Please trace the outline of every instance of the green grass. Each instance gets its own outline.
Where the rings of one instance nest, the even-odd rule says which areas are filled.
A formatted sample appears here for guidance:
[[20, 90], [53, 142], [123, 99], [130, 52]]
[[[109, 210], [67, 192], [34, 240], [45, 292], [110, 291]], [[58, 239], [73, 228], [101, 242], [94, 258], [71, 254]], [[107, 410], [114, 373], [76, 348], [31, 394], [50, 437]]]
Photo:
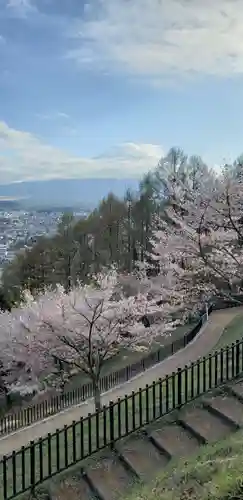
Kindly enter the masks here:
[[[68, 427], [66, 431], [61, 430], [58, 436], [59, 446], [59, 459], [60, 469], [65, 468], [65, 459], [69, 464], [73, 463], [75, 452], [78, 460], [87, 458], [91, 452], [95, 453], [100, 446], [110, 441], [110, 419], [106, 412], [102, 412], [96, 417], [92, 417], [92, 420], [86, 419], [82, 422], [76, 422], [74, 427]], [[120, 419], [119, 416], [119, 405], [115, 403], [114, 410], [114, 435], [115, 439], [126, 434], [127, 430], [131, 431], [140, 428], [141, 423], [145, 425], [147, 421], [149, 422], [160, 415], [160, 401], [162, 401], [162, 413], [166, 412], [166, 401], [165, 396], [167, 393], [168, 409], [172, 409], [174, 404], [171, 397], [172, 381], [170, 378], [167, 391], [164, 383], [162, 387], [162, 400], [160, 396], [159, 386], [155, 386], [155, 391], [151, 387], [147, 392], [147, 397], [145, 391], [141, 391], [140, 395], [135, 395], [134, 398], [129, 397], [126, 404], [124, 399], [120, 406]], [[40, 449], [43, 456], [43, 477], [47, 477], [49, 473], [48, 469], [50, 460], [48, 460], [49, 456], [53, 465], [51, 473], [57, 472], [57, 439], [56, 434], [39, 441], [34, 448], [33, 453], [35, 457], [35, 475], [37, 480], [40, 476]], [[24, 456], [25, 468], [25, 482], [27, 487], [30, 483], [30, 456], [31, 452], [30, 448], [24, 451], [18, 451], [15, 458], [16, 478], [16, 491], [20, 491], [22, 487], [22, 477], [21, 473], [23, 460]], [[7, 461], [8, 479], [8, 488], [9, 494], [12, 493], [14, 487], [12, 477], [13, 468], [12, 459]], [[0, 499], [1, 497], [3, 485], [0, 479]], [[65, 458], [65, 439], [67, 444], [67, 453]], [[126, 428], [125, 414], [127, 415], [128, 429]], [[0, 478], [2, 478], [2, 466], [0, 463]], [[138, 412], [140, 403], [142, 407], [142, 413]], [[99, 436], [99, 442], [97, 442], [97, 428]], [[89, 433], [89, 426], [91, 426], [91, 433]], [[89, 434], [92, 440], [89, 443]], [[72, 444], [75, 443], [75, 451]], [[118, 425], [121, 420], [121, 426]]]
[[[128, 431], [134, 431], [154, 421], [161, 416], [178, 407], [178, 379], [169, 377], [168, 384], [164, 381], [161, 386], [157, 384], [150, 387], [147, 391], [143, 390], [138, 394], [128, 397], [127, 404], [123, 401], [120, 406], [120, 417], [119, 414], [119, 406], [115, 403], [114, 410], [114, 429], [115, 439], [124, 436]], [[90, 420], [85, 419], [83, 423], [76, 422], [75, 426], [67, 428], [65, 432], [61, 430], [59, 434], [59, 469], [64, 469], [66, 464], [72, 464], [76, 453], [77, 462], [96, 452], [100, 445], [104, 445], [110, 441], [110, 434], [109, 415], [104, 419], [104, 413], [100, 413], [96, 418], [92, 416], [91, 433], [91, 441], [88, 441]], [[208, 357], [204, 362], [198, 363], [188, 370], [186, 380], [186, 372], [182, 371], [181, 400], [183, 404], [198, 396], [208, 389], [212, 389], [232, 377], [231, 368], [231, 361], [232, 353], [230, 349], [228, 360], [228, 376], [226, 366], [226, 352], [223, 357], [218, 353], [216, 364], [213, 356], [210, 364]], [[35, 475], [38, 480], [40, 476], [40, 457], [43, 456], [43, 477], [47, 477], [50, 473], [57, 472], [57, 438], [54, 434], [41, 441], [34, 449], [33, 453], [35, 457]], [[16, 490], [20, 491], [22, 487], [22, 478], [21, 474], [23, 459], [25, 463], [25, 482], [27, 487], [30, 483], [30, 449], [17, 452], [14, 466], [16, 470]], [[9, 495], [13, 490], [12, 473], [13, 469], [12, 462], [8, 461], [8, 481]], [[222, 376], [219, 380], [219, 369], [222, 365]], [[174, 392], [176, 396], [173, 401], [173, 384], [175, 388]], [[128, 429], [126, 427], [125, 415], [127, 415]], [[0, 499], [2, 491], [2, 485], [0, 480]], [[241, 345], [240, 359], [242, 359], [242, 347]], [[1, 464], [0, 466], [0, 478], [2, 477]], [[65, 453], [65, 439], [67, 444]], [[211, 378], [210, 375], [210, 365], [211, 363]], [[98, 441], [96, 429], [98, 429]], [[73, 442], [77, 443], [74, 448]], [[142, 412], [138, 409], [142, 407]]]
[[[162, 388], [157, 384], [146, 392], [144, 391], [127, 400], [127, 411], [125, 411], [125, 402], [121, 403], [119, 419], [118, 404], [114, 408], [114, 427], [115, 439], [126, 434], [125, 413], [127, 417], [128, 425], [131, 431], [138, 429], [143, 425], [147, 425], [168, 411], [175, 409], [178, 405], [178, 401], [172, 399], [173, 379], [169, 377], [168, 386], [163, 381]], [[59, 435], [59, 454], [60, 469], [64, 469], [65, 461], [70, 464], [74, 462], [75, 453], [79, 467], [86, 462], [90, 452], [95, 452], [100, 444], [105, 444], [105, 433], [108, 443], [110, 438], [109, 416], [105, 420], [102, 412], [97, 418], [96, 423], [92, 418], [92, 426], [91, 441], [88, 440], [89, 432], [89, 422], [86, 418], [83, 424], [77, 422], [73, 428], [67, 428], [65, 432], [62, 430]], [[185, 371], [182, 375], [182, 404], [203, 393], [204, 388], [208, 389], [216, 387], [227, 378], [226, 361], [226, 355], [222, 360], [219, 353], [216, 366], [214, 357], [211, 362], [211, 387], [210, 383], [210, 376], [209, 359], [205, 360], [204, 364], [195, 364], [194, 368], [188, 371], [187, 382], [187, 392]], [[43, 477], [48, 476], [49, 472], [55, 473], [57, 469], [57, 437], [53, 435], [48, 437], [34, 448], [35, 462], [35, 472], [36, 478], [40, 477], [40, 452], [43, 456]], [[25, 482], [27, 487], [30, 483], [30, 450], [17, 452], [15, 465], [16, 471], [16, 490], [20, 492], [22, 485], [22, 476], [21, 472], [24, 456], [25, 466]], [[217, 349], [221, 348], [239, 338], [241, 332], [242, 316], [237, 316], [224, 331], [222, 338], [217, 345]], [[12, 462], [8, 462], [8, 480], [9, 496], [13, 491], [12, 468]], [[186, 326], [177, 331], [177, 339], [184, 335]], [[229, 380], [231, 377], [231, 350], [229, 356]], [[219, 380], [218, 369], [222, 364], [222, 380]], [[178, 382], [175, 377], [174, 383], [176, 395]], [[81, 457], [81, 448], [83, 448], [82, 456], [85, 461], [78, 462]], [[2, 498], [2, 485], [0, 480], [0, 498]], [[97, 442], [97, 428], [99, 432], [99, 442]], [[164, 339], [171, 343], [171, 337]], [[171, 496], [167, 499], [181, 498]], [[65, 439], [67, 444], [65, 457]], [[2, 473], [0, 464], [0, 476], [2, 479]], [[142, 406], [142, 414], [138, 409]], [[52, 463], [52, 470], [48, 470]], [[73, 442], [77, 443], [74, 448]]]
[[230, 322], [224, 330], [221, 337], [219, 341], [215, 347], [215, 351], [226, 346], [227, 345], [229, 345], [237, 340], [241, 340], [243, 336], [243, 314], [239, 314]]
[[172, 460], [167, 468], [152, 482], [145, 486], [137, 486], [126, 499], [122, 500], [231, 500], [243, 500], [243, 431], [241, 430], [233, 434], [229, 437], [212, 445], [203, 446], [198, 454], [190, 456], [188, 460]]
[[[142, 351], [136, 351], [125, 349], [121, 349], [119, 353], [112, 358], [107, 360], [104, 365], [102, 371], [101, 376], [108, 375], [114, 371], [117, 371], [125, 367], [130, 364], [138, 362], [147, 355], [153, 352], [155, 352], [161, 347], [170, 345], [171, 343], [183, 338], [189, 331], [193, 329], [196, 324], [195, 322], [188, 324], [179, 326], [169, 334], [165, 335], [159, 336], [153, 341], [146, 352]], [[72, 390], [78, 387], [82, 384], [89, 383], [90, 381], [88, 377], [84, 374], [79, 374], [72, 377], [71, 381], [66, 385], [66, 390]]]
[[[114, 426], [115, 438], [125, 435], [125, 412], [129, 424], [129, 430], [136, 430], [147, 423], [152, 422], [167, 411], [176, 408], [178, 402], [172, 398], [172, 388], [173, 382], [170, 377], [167, 388], [164, 381], [161, 390], [158, 384], [148, 389], [147, 396], [144, 390], [133, 398], [128, 398], [127, 405], [127, 413], [125, 409], [125, 403], [121, 403], [120, 419], [117, 404], [114, 408]], [[105, 444], [105, 432], [109, 443], [110, 434], [109, 417], [105, 420], [102, 412], [97, 418], [97, 427], [93, 417], [91, 441], [88, 440], [89, 430], [89, 421], [85, 420], [83, 424], [77, 422], [74, 427], [60, 432], [59, 437], [59, 453], [60, 469], [65, 468], [65, 460], [71, 465], [76, 452], [77, 462], [81, 457], [81, 450], [83, 446], [83, 458], [87, 457], [91, 451], [95, 452], [100, 444]], [[202, 394], [204, 387], [204, 379], [206, 384], [206, 389], [210, 389], [209, 378], [209, 363], [208, 358], [204, 364], [196, 364], [193, 370], [188, 371], [187, 392], [185, 388], [185, 371], [182, 376], [182, 403]], [[35, 474], [37, 479], [40, 475], [40, 452], [43, 456], [43, 476], [46, 477], [50, 472], [55, 473], [57, 468], [57, 437], [52, 435], [34, 448], [35, 462]], [[22, 485], [22, 476], [21, 472], [24, 456], [25, 466], [25, 482], [27, 487], [30, 483], [30, 450], [17, 452], [14, 466], [16, 470], [16, 490], [20, 492]], [[217, 346], [217, 350], [241, 337], [243, 321], [243, 315], [235, 317], [225, 330]], [[211, 389], [219, 384], [218, 371], [215, 370], [215, 359], [211, 361]], [[12, 477], [13, 469], [12, 462], [8, 462], [8, 493], [12, 494], [14, 485]], [[226, 378], [226, 357], [222, 360], [218, 354], [217, 363], [218, 368], [222, 362], [223, 369], [222, 374], [222, 383]], [[183, 337], [188, 325], [173, 333], [173, 339]], [[3, 498], [2, 471], [0, 463], [0, 499]], [[172, 337], [163, 338], [164, 346], [166, 341], [171, 344]], [[96, 427], [99, 431], [99, 444], [97, 441]], [[167, 496], [168, 500], [181, 497]], [[229, 358], [229, 367], [231, 367], [231, 352]], [[177, 378], [174, 383], [177, 392]], [[142, 414], [138, 409], [142, 405]], [[65, 439], [67, 444], [65, 457]], [[51, 463], [53, 470], [48, 470]], [[76, 447], [72, 446], [75, 440]], [[157, 342], [154, 348], [158, 348]], [[229, 373], [229, 380], [232, 374]], [[157, 495], [153, 498], [157, 500]]]
[[[35, 474], [36, 482], [41, 476], [40, 462], [43, 466], [43, 478], [60, 470], [64, 470], [67, 464], [72, 464], [76, 461], [80, 463], [92, 453], [96, 453], [101, 446], [109, 444], [111, 434], [109, 413], [104, 411], [91, 419], [84, 419], [83, 423], [79, 422], [59, 432], [58, 437], [54, 434], [39, 441], [33, 449], [33, 454], [35, 458]], [[178, 407], [178, 377], [168, 377], [168, 384], [165, 380], [160, 384], [155, 384], [149, 387], [147, 391], [143, 390], [121, 401], [120, 406], [116, 402], [113, 408], [114, 430], [114, 436], [115, 440], [127, 435], [128, 431], [132, 432], [145, 426]], [[209, 390], [220, 385], [226, 378], [226, 357], [221, 359], [219, 353], [216, 364], [214, 357], [210, 362], [207, 358], [204, 363], [196, 364], [186, 372], [182, 370], [181, 387], [181, 403], [183, 404], [203, 394], [205, 390]], [[8, 488], [9, 496], [13, 491], [14, 486], [12, 477], [13, 469], [16, 468], [16, 491], [22, 491], [22, 477], [21, 473], [23, 461], [25, 465], [25, 483], [27, 488], [30, 484], [30, 459], [31, 449], [16, 452], [14, 467], [12, 459], [7, 462], [8, 478]], [[222, 377], [219, 380], [219, 374], [216, 368], [220, 366], [222, 360]], [[228, 379], [232, 378], [231, 369], [231, 360], [229, 356], [229, 368]], [[0, 499], [3, 486], [0, 480]], [[59, 469], [57, 465], [57, 455], [59, 459]], [[2, 478], [2, 471], [0, 466], [0, 478]], [[59, 453], [56, 452], [59, 443]], [[210, 363], [211, 365], [211, 379], [210, 376]], [[65, 452], [65, 441], [66, 443], [66, 455]], [[39, 460], [43, 455], [43, 460]]]
[[[126, 497], [122, 496], [122, 500], [243, 500], [243, 430], [239, 430], [223, 440], [210, 445], [201, 446], [200, 450], [186, 459], [182, 459], [173, 458], [167, 466], [166, 469], [161, 471], [154, 480], [144, 486], [138, 482], [134, 484], [134, 487]], [[78, 477], [81, 468], [76, 466], [71, 471], [63, 473], [51, 481], [46, 482], [42, 487], [36, 489], [36, 496], [39, 500], [48, 498], [44, 495], [48, 490], [55, 489], [55, 485], [66, 479], [68, 483], [73, 478]], [[26, 495], [22, 495], [19, 500], [26, 500], [30, 497]]]

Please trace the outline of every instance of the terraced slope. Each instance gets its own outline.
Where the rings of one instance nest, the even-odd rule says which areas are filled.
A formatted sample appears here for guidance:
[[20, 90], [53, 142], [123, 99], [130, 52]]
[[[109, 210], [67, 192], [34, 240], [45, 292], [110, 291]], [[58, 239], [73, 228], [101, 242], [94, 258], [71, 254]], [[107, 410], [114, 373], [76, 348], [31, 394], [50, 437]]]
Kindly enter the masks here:
[[165, 468], [172, 458], [187, 456], [197, 452], [201, 445], [218, 441], [234, 432], [243, 426], [243, 379], [240, 380], [231, 385], [223, 386], [197, 401], [182, 408], [179, 412], [169, 419], [161, 419], [141, 432], [137, 432], [118, 442], [113, 450], [108, 449], [85, 464], [85, 468], [58, 483], [53, 482], [48, 489], [48, 498], [52, 500], [63, 500], [69, 498], [73, 500], [116, 500], [121, 496], [126, 495], [135, 482], [139, 481], [146, 482], [152, 479], [158, 471]]
[[[163, 378], [179, 368], [208, 354], [217, 344], [225, 327], [238, 315], [242, 315], [243, 307], [237, 307], [219, 311], [213, 311], [208, 321], [193, 341], [184, 348], [168, 358], [125, 383], [120, 386], [116, 387], [102, 395], [102, 405], [108, 405], [110, 400], [115, 401], [119, 398], [123, 398], [125, 395], [151, 384], [156, 380]], [[27, 445], [30, 441], [35, 440], [48, 434], [55, 432], [57, 428], [61, 428], [65, 425], [70, 425], [73, 421], [86, 416], [94, 411], [93, 400], [87, 400], [86, 402], [63, 411], [53, 416], [38, 422], [28, 427], [19, 430], [9, 435], [0, 438], [0, 458], [4, 455], [8, 455], [13, 451]]]

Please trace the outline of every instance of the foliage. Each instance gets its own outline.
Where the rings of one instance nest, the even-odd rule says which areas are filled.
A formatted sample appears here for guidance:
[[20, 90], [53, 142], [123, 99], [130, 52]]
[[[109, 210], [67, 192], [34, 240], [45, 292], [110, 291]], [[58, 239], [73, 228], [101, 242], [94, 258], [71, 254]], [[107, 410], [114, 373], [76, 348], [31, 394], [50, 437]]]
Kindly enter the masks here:
[[125, 296], [119, 281], [119, 276], [115, 268], [110, 269], [92, 276], [89, 284], [78, 284], [66, 293], [64, 288], [60, 284], [55, 290], [49, 289], [35, 298], [30, 292], [25, 291], [25, 301], [19, 309], [13, 309], [11, 313], [2, 313], [0, 320], [0, 340], [3, 353], [4, 351], [3, 363], [7, 370], [11, 369], [11, 376], [17, 375], [12, 383], [11, 390], [16, 389], [16, 378], [18, 387], [22, 390], [32, 384], [36, 391], [41, 380], [43, 389], [48, 385], [58, 385], [62, 388], [67, 378], [72, 374], [74, 370], [83, 372], [91, 378], [96, 392], [97, 406], [99, 405], [99, 380], [103, 364], [108, 358], [117, 354], [121, 347], [128, 349], [143, 349], [150, 344], [158, 333], [158, 324], [152, 325], [148, 330], [140, 320], [146, 315], [160, 313], [159, 330], [161, 336], [180, 322], [173, 319], [173, 315], [177, 310], [182, 301], [175, 303], [165, 291], [165, 303], [159, 307], [149, 294], [149, 283], [145, 282], [140, 292], [132, 296]]
[[[43, 372], [45, 362], [50, 373], [49, 361], [55, 357], [60, 379], [64, 382], [67, 373], [62, 364], [73, 365], [87, 373], [97, 383], [103, 361], [114, 354], [121, 345], [137, 345], [145, 333], [144, 325], [150, 326], [149, 333], [152, 339], [159, 320], [163, 332], [174, 318], [184, 321], [203, 307], [203, 303], [220, 294], [234, 300], [237, 293], [240, 303], [242, 298], [243, 228], [242, 200], [243, 196], [242, 162], [240, 157], [232, 166], [226, 164], [219, 177], [197, 156], [187, 157], [180, 148], [172, 148], [153, 171], [148, 173], [141, 182], [138, 193], [127, 192], [123, 200], [117, 199], [111, 192], [87, 218], [76, 222], [72, 214], [65, 214], [59, 224], [57, 233], [52, 239], [40, 238], [32, 248], [18, 253], [15, 260], [3, 272], [3, 292], [9, 303], [18, 303], [27, 298], [27, 305], [1, 315], [7, 334], [2, 333], [3, 347], [7, 337], [13, 340], [8, 358], [25, 365], [27, 359], [21, 359], [19, 344], [25, 345], [27, 336], [32, 357], [33, 364]], [[70, 335], [76, 347], [77, 336], [75, 322], [79, 324], [78, 350], [67, 343], [66, 334]], [[50, 356], [40, 355], [43, 337], [46, 343], [44, 352], [49, 351]], [[64, 350], [63, 359], [54, 341], [56, 337]], [[98, 342], [97, 327], [106, 332]], [[70, 359], [69, 354], [71, 348], [79, 359]], [[157, 319], [152, 327], [149, 317], [157, 315]], [[92, 340], [90, 344], [88, 332], [92, 322]], [[101, 320], [108, 326], [106, 330], [100, 325]], [[106, 283], [107, 289], [102, 288], [101, 282]], [[20, 326], [19, 316], [24, 318]], [[139, 317], [143, 321], [137, 326]], [[103, 268], [111, 270], [104, 273]], [[135, 335], [135, 326], [139, 334]]]
[[89, 216], [76, 222], [71, 213], [65, 213], [60, 223], [57, 234], [51, 238], [41, 238], [31, 248], [18, 253], [14, 262], [7, 266], [2, 276], [4, 292], [14, 302], [21, 300], [22, 289], [28, 288], [34, 294], [48, 286], [54, 287], [60, 282], [66, 290], [79, 281], [88, 282], [90, 273], [97, 273], [105, 266], [115, 263], [120, 270], [130, 272], [135, 269], [138, 261], [143, 261], [148, 258], [148, 253], [152, 251], [151, 240], [152, 236], [154, 213], [166, 219], [165, 207], [179, 181], [185, 186], [190, 184], [195, 190], [199, 182], [210, 183], [214, 177], [212, 172], [203, 162], [200, 157], [193, 156], [188, 158], [180, 148], [171, 148], [167, 155], [161, 159], [156, 169], [145, 175], [141, 182], [137, 193], [127, 192], [123, 200], [117, 198], [111, 193], [105, 198]]
[[186, 288], [191, 287], [192, 297], [196, 298], [196, 288], [203, 297], [206, 291], [206, 301], [209, 294], [220, 294], [234, 300], [237, 294], [240, 303], [243, 290], [242, 277], [243, 251], [242, 243], [243, 239], [242, 208], [243, 178], [238, 174], [237, 179], [228, 168], [222, 175], [217, 178], [209, 177], [205, 179], [200, 176], [196, 185], [190, 182], [182, 182], [180, 176], [174, 178], [168, 182], [170, 195], [166, 209], [167, 220], [159, 219], [160, 230], [155, 229], [153, 241], [154, 250], [159, 256], [161, 262], [169, 261], [175, 268], [175, 274], [179, 276], [180, 285]]

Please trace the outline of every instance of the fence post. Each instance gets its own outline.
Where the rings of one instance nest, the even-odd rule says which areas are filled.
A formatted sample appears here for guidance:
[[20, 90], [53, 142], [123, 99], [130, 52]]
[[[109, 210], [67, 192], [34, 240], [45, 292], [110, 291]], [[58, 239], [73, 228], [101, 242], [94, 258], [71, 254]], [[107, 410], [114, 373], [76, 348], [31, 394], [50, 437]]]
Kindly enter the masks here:
[[73, 461], [75, 464], [77, 460], [76, 445], [76, 424], [75, 420], [73, 421], [72, 422], [72, 440], [73, 456]]
[[124, 397], [124, 405], [125, 421], [125, 431], [127, 435], [129, 431], [129, 420], [128, 403], [128, 397], [126, 394]]
[[172, 408], [175, 409], [176, 405], [176, 383], [175, 385], [176, 379], [176, 372], [173, 371], [171, 375], [171, 379], [172, 393]]
[[189, 390], [188, 385], [188, 365], [185, 365], [184, 368], [184, 402], [187, 403], [188, 401], [188, 388]]
[[121, 421], [122, 423], [121, 410], [121, 400], [122, 399], [118, 398], [117, 403], [117, 411], [118, 415], [117, 413], [118, 423], [118, 438], [121, 438], [122, 432]]
[[166, 409], [166, 413], [168, 413], [169, 409], [169, 377], [170, 376], [166, 375], [165, 384], [165, 393]]
[[196, 374], [197, 382], [197, 396], [199, 396], [201, 392], [201, 361], [199, 360], [198, 359], [196, 363], [197, 365], [197, 376]]
[[214, 354], [214, 387], [217, 387], [218, 383], [218, 351], [216, 350]]
[[202, 359], [202, 381], [203, 393], [207, 392], [206, 391], [207, 383], [206, 385], [207, 379], [207, 369], [206, 371], [207, 363], [205, 355]]
[[158, 386], [158, 382], [157, 384], [154, 380], [153, 382], [152, 389], [152, 397], [153, 413], [153, 417], [154, 421], [156, 417], [156, 386]]
[[136, 415], [135, 398], [135, 393], [136, 392], [132, 391], [131, 399], [132, 403], [132, 429], [135, 430], [136, 426]]
[[139, 424], [141, 428], [143, 424], [143, 411], [142, 394], [142, 390], [143, 389], [139, 388]]
[[30, 444], [30, 478], [31, 488], [34, 488], [35, 482], [35, 445], [34, 441], [31, 441]]
[[162, 384], [163, 382], [161, 378], [159, 378], [159, 407], [159, 415], [162, 416], [163, 412], [163, 399]]
[[105, 391], [108, 391], [109, 387], [108, 382], [108, 378], [106, 374], [103, 378]]
[[239, 340], [236, 340], [236, 362], [235, 375], [238, 376], [240, 372], [240, 344]]
[[64, 460], [65, 468], [69, 467], [68, 466], [68, 436], [67, 425], [64, 425], [63, 429], [64, 437]]
[[145, 397], [146, 413], [146, 424], [150, 423], [149, 422], [149, 386], [150, 385], [146, 384], [145, 391]]
[[92, 453], [92, 414], [90, 413], [88, 413], [88, 419], [87, 417], [88, 425], [88, 454], [91, 455]]
[[191, 362], [190, 367], [191, 383], [191, 394], [190, 399], [194, 399], [195, 388], [194, 379], [194, 366], [195, 366], [193, 362]]
[[208, 305], [206, 302], [206, 321], [208, 321], [209, 316]]
[[234, 378], [235, 374], [235, 349], [236, 345], [237, 344], [233, 343], [231, 345], [231, 379]]
[[113, 450], [114, 444], [114, 405], [113, 401], [110, 401], [109, 406], [109, 417], [110, 435], [110, 445]]
[[182, 404], [182, 372], [181, 368], [178, 368], [177, 372], [178, 386], [177, 384], [178, 390], [178, 406], [181, 406]]
[[220, 382], [223, 383], [224, 377], [224, 350], [225, 349], [221, 348], [220, 353]]
[[4, 500], [7, 499], [8, 496], [7, 491], [8, 493], [7, 476], [7, 457], [5, 456], [4, 455], [2, 460], [3, 470], [3, 494]]

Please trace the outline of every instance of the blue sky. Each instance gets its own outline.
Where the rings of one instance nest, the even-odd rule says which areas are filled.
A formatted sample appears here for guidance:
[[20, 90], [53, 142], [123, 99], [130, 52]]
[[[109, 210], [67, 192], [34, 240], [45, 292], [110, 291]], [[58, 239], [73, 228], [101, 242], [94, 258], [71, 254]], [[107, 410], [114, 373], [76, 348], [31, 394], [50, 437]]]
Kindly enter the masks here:
[[243, 19], [242, 0], [122, 0], [11, 0], [0, 0], [0, 182], [56, 177], [136, 177], [156, 165], [160, 157], [173, 145], [183, 147], [188, 154], [200, 154], [212, 165], [232, 160], [243, 151], [242, 132], [243, 88], [243, 42], [242, 31]]

